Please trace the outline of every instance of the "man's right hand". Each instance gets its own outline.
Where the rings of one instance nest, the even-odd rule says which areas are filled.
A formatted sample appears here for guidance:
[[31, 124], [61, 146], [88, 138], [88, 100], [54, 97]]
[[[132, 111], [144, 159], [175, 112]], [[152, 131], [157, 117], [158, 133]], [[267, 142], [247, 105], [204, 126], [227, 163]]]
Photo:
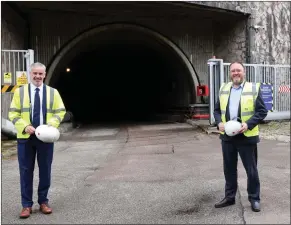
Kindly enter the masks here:
[[224, 127], [224, 123], [222, 122], [221, 121], [218, 125], [219, 131], [224, 132], [225, 128]]
[[35, 128], [33, 126], [29, 125], [27, 127], [26, 125], [25, 132], [31, 135], [35, 133]]

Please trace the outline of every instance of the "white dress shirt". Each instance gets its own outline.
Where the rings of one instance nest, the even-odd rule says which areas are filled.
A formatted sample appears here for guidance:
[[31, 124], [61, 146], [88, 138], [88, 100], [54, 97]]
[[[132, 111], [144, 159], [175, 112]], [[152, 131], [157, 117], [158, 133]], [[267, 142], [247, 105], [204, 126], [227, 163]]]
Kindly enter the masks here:
[[[34, 104], [35, 92], [37, 91], [35, 91], [37, 87], [36, 86], [31, 83], [30, 82], [31, 88], [30, 87], [31, 101], [31, 111], [32, 115], [31, 116], [33, 121], [33, 116]], [[40, 125], [44, 124], [43, 123], [43, 114], [42, 110], [43, 94], [43, 84], [39, 87], [37, 88], [41, 89], [39, 90], [40, 102]]]

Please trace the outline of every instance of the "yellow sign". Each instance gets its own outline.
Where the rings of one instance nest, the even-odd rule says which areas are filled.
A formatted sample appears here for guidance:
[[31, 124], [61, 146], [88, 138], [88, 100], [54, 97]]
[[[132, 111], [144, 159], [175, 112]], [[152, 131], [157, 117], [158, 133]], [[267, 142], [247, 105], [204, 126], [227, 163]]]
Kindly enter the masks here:
[[12, 74], [9, 72], [5, 73], [4, 74], [4, 83], [7, 84], [11, 84], [12, 82]]
[[26, 75], [26, 71], [17, 71], [16, 73], [17, 81], [17, 85], [23, 85], [28, 83], [27, 77]]

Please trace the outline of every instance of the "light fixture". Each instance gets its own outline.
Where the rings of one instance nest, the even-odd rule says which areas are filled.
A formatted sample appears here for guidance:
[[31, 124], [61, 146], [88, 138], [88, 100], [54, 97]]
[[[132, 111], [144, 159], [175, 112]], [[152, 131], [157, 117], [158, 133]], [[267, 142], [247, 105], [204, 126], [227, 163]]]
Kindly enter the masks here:
[[70, 68], [66, 68], [66, 72], [70, 72]]

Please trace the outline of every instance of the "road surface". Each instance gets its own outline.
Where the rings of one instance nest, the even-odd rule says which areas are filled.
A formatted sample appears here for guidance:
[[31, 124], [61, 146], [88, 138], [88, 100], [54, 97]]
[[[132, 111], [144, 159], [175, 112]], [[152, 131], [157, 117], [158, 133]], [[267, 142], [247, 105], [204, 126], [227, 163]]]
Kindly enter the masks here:
[[[180, 224], [184, 223], [199, 224], [251, 224], [255, 223], [282, 224], [290, 224], [290, 143], [266, 140], [262, 140], [259, 146], [259, 157], [258, 164], [261, 183], [261, 198], [262, 210], [259, 214], [252, 212], [247, 198], [246, 185], [246, 175], [240, 160], [238, 168], [239, 174], [239, 188], [235, 205], [220, 209], [214, 208], [214, 204], [224, 197], [224, 180], [220, 142], [217, 135], [207, 135], [200, 130], [188, 124], [176, 123], [172, 124], [142, 124], [123, 126], [100, 126], [82, 127], [66, 134], [57, 143], [55, 149], [52, 173], [52, 184], [49, 194], [50, 204], [53, 209], [52, 215], [44, 215], [39, 212], [35, 194], [34, 199], [33, 214], [26, 220], [17, 218], [21, 209], [18, 163], [16, 159], [2, 160], [2, 224], [107, 224], [126, 224], [130, 223], [141, 224]], [[37, 194], [38, 176], [38, 168], [36, 163], [34, 189]]]

